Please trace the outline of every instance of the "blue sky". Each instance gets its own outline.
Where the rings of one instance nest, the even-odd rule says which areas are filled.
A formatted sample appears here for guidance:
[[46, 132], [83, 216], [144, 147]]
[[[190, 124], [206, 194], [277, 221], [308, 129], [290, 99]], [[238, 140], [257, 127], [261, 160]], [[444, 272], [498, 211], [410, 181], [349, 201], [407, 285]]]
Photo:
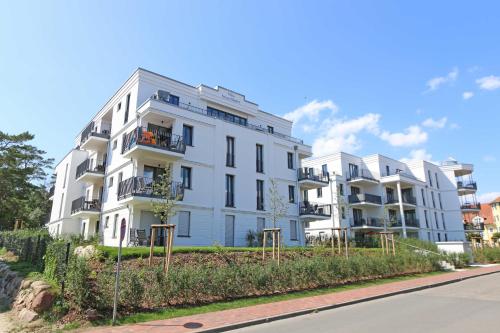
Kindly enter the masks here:
[[340, 149], [361, 155], [379, 152], [398, 159], [424, 157], [434, 161], [441, 161], [450, 157], [475, 164], [475, 176], [483, 198], [500, 194], [499, 117], [500, 91], [500, 29], [498, 22], [500, 3], [493, 1], [466, 2], [448, 1], [327, 1], [159, 1], [0, 1], [0, 97], [2, 101], [0, 129], [12, 133], [28, 130], [36, 135], [36, 143], [58, 161], [71, 147], [75, 136], [128, 76], [139, 66], [192, 84], [220, 85], [242, 93], [260, 105], [261, 109], [297, 120], [293, 133], [313, 146], [315, 153], [327, 153]]

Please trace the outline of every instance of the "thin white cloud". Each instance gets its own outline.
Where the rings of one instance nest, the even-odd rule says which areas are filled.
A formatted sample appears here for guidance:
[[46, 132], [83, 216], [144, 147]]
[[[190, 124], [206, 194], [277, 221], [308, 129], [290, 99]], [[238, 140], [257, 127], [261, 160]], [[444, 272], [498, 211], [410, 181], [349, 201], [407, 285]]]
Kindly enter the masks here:
[[317, 121], [321, 112], [324, 111], [328, 111], [332, 114], [338, 112], [338, 107], [330, 100], [320, 101], [314, 100], [296, 109], [291, 112], [287, 113], [283, 116], [286, 119], [297, 123], [305, 119], [311, 121]]
[[500, 197], [500, 192], [488, 192], [477, 196], [478, 201], [481, 203], [489, 203], [498, 197]]
[[454, 69], [445, 76], [435, 77], [427, 81], [426, 85], [428, 89], [427, 91], [432, 91], [436, 90], [441, 86], [446, 83], [450, 83], [456, 80], [458, 76], [459, 72], [458, 68], [455, 67]]
[[439, 128], [444, 128], [447, 122], [447, 118], [445, 117], [442, 118], [437, 120], [432, 119], [434, 118], [429, 118], [425, 120], [422, 122], [422, 126], [430, 128], [441, 129]]
[[478, 84], [481, 89], [486, 90], [493, 90], [500, 89], [500, 77], [491, 75], [476, 80], [477, 85]]
[[376, 135], [379, 133], [379, 127], [378, 123], [380, 118], [379, 114], [369, 113], [357, 118], [351, 119], [325, 119], [320, 126], [322, 130], [319, 136], [314, 141], [312, 146], [313, 154], [316, 156], [326, 155], [342, 151], [353, 153], [361, 148], [362, 144], [357, 135], [363, 132], [370, 133]]
[[449, 125], [450, 129], [456, 130], [454, 129], [460, 129], [460, 125], [456, 123], [452, 123]]
[[483, 156], [483, 161], [486, 162], [492, 162], [496, 161], [496, 157], [492, 155], [487, 155]]
[[440, 164], [437, 162], [432, 160], [432, 155], [425, 150], [427, 149], [414, 149], [416, 150], [411, 150], [408, 157], [401, 158], [400, 160], [405, 163], [409, 163], [423, 160], [426, 161], [433, 163], [437, 165]]
[[463, 92], [462, 96], [464, 100], [467, 100], [473, 97], [474, 95], [474, 93], [470, 91], [466, 91], [464, 92]]
[[415, 146], [426, 142], [428, 138], [428, 134], [424, 131], [418, 125], [414, 125], [405, 129], [404, 132], [398, 132], [392, 133], [388, 131], [381, 132], [380, 138], [388, 143], [393, 146], [399, 147], [406, 146]]

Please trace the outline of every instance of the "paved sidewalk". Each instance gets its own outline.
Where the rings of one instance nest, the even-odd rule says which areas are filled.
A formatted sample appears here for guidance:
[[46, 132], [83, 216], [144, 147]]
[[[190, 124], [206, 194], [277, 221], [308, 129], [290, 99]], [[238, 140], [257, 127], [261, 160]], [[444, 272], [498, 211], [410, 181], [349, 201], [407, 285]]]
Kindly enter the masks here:
[[441, 285], [491, 273], [500, 272], [500, 265], [495, 265], [433, 276], [389, 283], [380, 285], [323, 295], [277, 302], [229, 310], [163, 320], [159, 320], [124, 326], [95, 328], [88, 332], [110, 333], [117, 332], [123, 333], [142, 332], [154, 333], [161, 332], [177, 333], [186, 332], [219, 332], [274, 320], [286, 318], [315, 311], [324, 310], [369, 300]]

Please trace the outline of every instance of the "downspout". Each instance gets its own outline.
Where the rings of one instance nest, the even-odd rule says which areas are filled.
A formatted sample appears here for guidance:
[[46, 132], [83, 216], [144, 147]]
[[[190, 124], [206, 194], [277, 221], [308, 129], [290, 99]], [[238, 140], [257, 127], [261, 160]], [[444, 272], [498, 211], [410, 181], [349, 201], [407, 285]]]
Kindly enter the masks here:
[[305, 246], [304, 233], [305, 235], [305, 227], [302, 222], [300, 218], [300, 189], [298, 177], [298, 174], [301, 167], [299, 158], [298, 157], [298, 146], [294, 144], [294, 162], [296, 166], [295, 178], [296, 190], [296, 197], [297, 199], [295, 204], [297, 208], [297, 216], [298, 226], [300, 226], [299, 239], [299, 243], [303, 246]]

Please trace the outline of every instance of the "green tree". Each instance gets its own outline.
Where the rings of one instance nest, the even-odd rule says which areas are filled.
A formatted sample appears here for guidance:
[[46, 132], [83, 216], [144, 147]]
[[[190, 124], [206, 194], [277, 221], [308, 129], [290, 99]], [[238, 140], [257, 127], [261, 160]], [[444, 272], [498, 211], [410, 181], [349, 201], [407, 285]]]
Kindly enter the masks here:
[[273, 224], [273, 228], [279, 227], [279, 221], [287, 215], [289, 205], [287, 200], [282, 196], [281, 196], [279, 192], [277, 183], [275, 179], [270, 179], [269, 196], [269, 215], [271, 220]]
[[23, 227], [38, 227], [44, 224], [47, 220], [51, 204], [48, 198], [48, 194], [43, 184], [47, 176], [46, 170], [52, 166], [53, 160], [44, 157], [45, 152], [28, 143], [33, 140], [35, 136], [28, 132], [12, 135], [0, 131], [0, 229], [12, 229], [16, 219], [20, 219], [23, 223]]
[[159, 176], [157, 180], [155, 180], [153, 188], [153, 192], [155, 196], [160, 198], [163, 200], [152, 199], [151, 203], [153, 212], [156, 217], [160, 218], [161, 224], [167, 224], [170, 217], [176, 214], [174, 209], [175, 201], [180, 199], [180, 194], [175, 184], [172, 183], [171, 176], [171, 168], [169, 164]]

